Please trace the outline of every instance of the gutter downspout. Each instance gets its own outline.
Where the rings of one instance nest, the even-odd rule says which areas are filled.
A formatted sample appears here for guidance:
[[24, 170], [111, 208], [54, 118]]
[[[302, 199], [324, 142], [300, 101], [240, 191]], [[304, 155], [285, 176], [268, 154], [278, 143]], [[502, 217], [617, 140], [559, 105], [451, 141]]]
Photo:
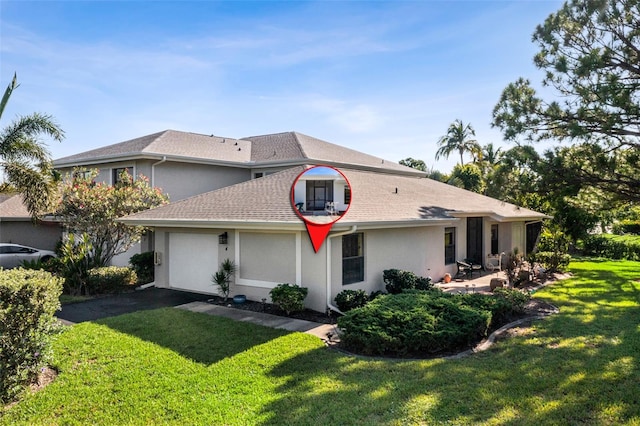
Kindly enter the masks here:
[[331, 303], [331, 243], [330, 238], [337, 237], [355, 233], [357, 229], [357, 225], [353, 225], [350, 230], [345, 231], [329, 235], [326, 243], [326, 302], [327, 308], [344, 315], [344, 313]]
[[155, 166], [156, 166], [163, 163], [167, 161], [167, 157], [165, 156], [163, 156], [161, 160], [151, 165], [151, 182], [150, 182], [152, 189], [155, 185]]

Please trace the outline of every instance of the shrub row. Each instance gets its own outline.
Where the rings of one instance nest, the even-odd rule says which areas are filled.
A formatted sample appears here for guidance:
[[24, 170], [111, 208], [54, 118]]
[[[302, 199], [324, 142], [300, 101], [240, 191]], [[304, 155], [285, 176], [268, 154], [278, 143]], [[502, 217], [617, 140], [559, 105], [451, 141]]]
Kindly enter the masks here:
[[369, 355], [404, 356], [418, 356], [459, 349], [481, 340], [491, 328], [515, 314], [521, 312], [529, 299], [529, 295], [512, 289], [502, 289], [494, 295], [470, 294], [449, 294], [436, 289], [427, 291], [408, 291], [398, 294], [390, 294], [381, 296], [362, 307], [351, 310], [337, 320], [342, 332], [341, 339], [348, 350]]
[[602, 257], [618, 260], [624, 259], [637, 261], [640, 260], [640, 239], [636, 238], [628, 238], [604, 234], [600, 234], [587, 236], [583, 241], [584, 255]]
[[136, 284], [138, 280], [136, 273], [133, 269], [126, 267], [109, 266], [107, 267], [101, 267], [90, 269], [87, 276], [87, 291], [92, 294], [97, 294], [114, 293], [120, 291], [125, 288]]
[[387, 292], [393, 294], [397, 294], [407, 290], [417, 289], [418, 290], [429, 290], [434, 288], [431, 278], [418, 276], [412, 272], [394, 269], [383, 270], [383, 279]]
[[56, 328], [55, 313], [60, 307], [59, 297], [62, 291], [63, 280], [45, 271], [18, 269], [0, 270], [0, 402], [4, 403], [14, 398], [22, 389], [36, 378], [39, 370], [47, 365], [51, 357], [50, 338]]
[[628, 220], [623, 220], [613, 225], [613, 233], [620, 235], [625, 234], [629, 234], [640, 235], [640, 220], [632, 220], [626, 219]]

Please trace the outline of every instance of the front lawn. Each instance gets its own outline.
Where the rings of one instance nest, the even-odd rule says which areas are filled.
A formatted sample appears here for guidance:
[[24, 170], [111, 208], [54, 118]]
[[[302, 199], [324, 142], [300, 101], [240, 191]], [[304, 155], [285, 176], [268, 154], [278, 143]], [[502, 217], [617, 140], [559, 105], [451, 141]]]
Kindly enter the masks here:
[[170, 308], [133, 314], [77, 325], [60, 336], [55, 343], [56, 365], [60, 373], [54, 383], [10, 408], [0, 420], [0, 424], [339, 424], [497, 424], [530, 425], [553, 424], [640, 424], [640, 359], [640, 282], [640, 262], [596, 262], [580, 261], [569, 266], [576, 275], [535, 294], [559, 306], [561, 313], [539, 322], [526, 332], [497, 344], [488, 351], [455, 361], [442, 359], [405, 361], [352, 357], [325, 348], [320, 340], [310, 335], [286, 332]]

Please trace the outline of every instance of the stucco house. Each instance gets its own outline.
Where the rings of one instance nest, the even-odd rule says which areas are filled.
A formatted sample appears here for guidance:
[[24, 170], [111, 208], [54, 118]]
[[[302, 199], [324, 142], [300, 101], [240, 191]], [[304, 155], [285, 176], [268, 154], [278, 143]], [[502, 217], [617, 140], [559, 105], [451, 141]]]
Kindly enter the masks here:
[[[56, 160], [54, 164], [62, 172], [94, 166], [100, 170], [99, 179], [112, 184], [124, 167], [134, 175], [142, 173], [171, 196], [170, 204], [123, 218], [124, 223], [149, 226], [153, 231], [139, 249], [156, 251], [155, 286], [213, 294], [219, 291], [210, 278], [226, 258], [234, 261], [238, 267], [231, 288], [232, 294], [244, 294], [251, 300], [269, 299], [268, 292], [279, 283], [294, 283], [309, 288], [306, 305], [323, 312], [342, 289], [363, 289], [368, 292], [383, 289], [382, 271], [392, 267], [439, 279], [446, 273], [456, 273], [456, 260], [471, 258], [483, 264], [487, 255], [517, 249], [525, 253], [532, 248], [545, 215], [426, 178], [424, 173], [395, 163], [295, 132], [235, 139], [169, 130]], [[300, 214], [335, 215], [335, 221], [325, 241], [315, 252]], [[340, 175], [304, 173], [317, 164], [339, 169]]]
[[60, 239], [62, 235], [62, 228], [60, 224], [56, 222], [46, 221], [41, 221], [34, 223], [24, 203], [21, 195], [17, 194], [0, 194], [0, 243], [11, 243], [29, 246], [47, 250], [54, 250], [57, 243]]

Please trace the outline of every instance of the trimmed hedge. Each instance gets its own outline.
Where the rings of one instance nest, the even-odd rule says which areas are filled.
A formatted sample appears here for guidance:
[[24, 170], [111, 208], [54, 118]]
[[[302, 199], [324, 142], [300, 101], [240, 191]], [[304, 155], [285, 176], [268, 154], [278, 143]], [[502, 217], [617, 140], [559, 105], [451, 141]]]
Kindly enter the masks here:
[[107, 267], [101, 267], [90, 269], [87, 276], [87, 287], [89, 292], [93, 294], [101, 294], [118, 292], [127, 287], [135, 285], [138, 282], [136, 273], [133, 269], [126, 267], [109, 266]]
[[336, 295], [335, 300], [337, 306], [342, 312], [346, 312], [352, 309], [364, 306], [369, 302], [369, 298], [367, 294], [364, 290], [347, 290], [342, 291]]
[[640, 220], [634, 220], [626, 219], [628, 220], [623, 220], [613, 225], [613, 233], [620, 235], [625, 234], [629, 234], [640, 235]]
[[144, 284], [149, 283], [154, 281], [154, 273], [155, 269], [154, 262], [154, 251], [142, 252], [144, 253], [135, 254], [129, 259], [129, 263], [133, 269], [136, 273], [138, 280], [138, 284]]
[[281, 309], [288, 315], [295, 312], [304, 310], [304, 300], [306, 297], [308, 292], [308, 288], [298, 286], [286, 283], [282, 283], [273, 288], [269, 293], [273, 303], [277, 305]]
[[62, 292], [63, 279], [55, 277], [47, 271], [19, 269], [0, 270], [0, 402], [8, 402], [14, 398], [29, 384], [36, 378], [40, 369], [48, 365], [52, 355], [50, 340], [51, 336], [56, 329], [55, 313], [60, 307], [59, 297]]
[[500, 289], [495, 295], [473, 294], [450, 294], [439, 290], [421, 291], [408, 291], [398, 294], [381, 295], [363, 307], [350, 310], [342, 317], [338, 318], [338, 326], [342, 329], [341, 340], [348, 350], [368, 355], [405, 356], [421, 356], [464, 348], [479, 341], [486, 336], [489, 329], [501, 325], [523, 310], [531, 295], [512, 289]]
[[589, 236], [582, 241], [584, 254], [590, 256], [602, 257], [615, 260], [623, 260], [623, 259], [636, 261], [640, 260], [640, 237], [619, 236], [606, 234], [598, 234]]
[[383, 279], [387, 293], [398, 294], [406, 290], [411, 290], [415, 289], [422, 290], [429, 290], [434, 288], [431, 278], [418, 276], [410, 271], [394, 269], [383, 270]]

